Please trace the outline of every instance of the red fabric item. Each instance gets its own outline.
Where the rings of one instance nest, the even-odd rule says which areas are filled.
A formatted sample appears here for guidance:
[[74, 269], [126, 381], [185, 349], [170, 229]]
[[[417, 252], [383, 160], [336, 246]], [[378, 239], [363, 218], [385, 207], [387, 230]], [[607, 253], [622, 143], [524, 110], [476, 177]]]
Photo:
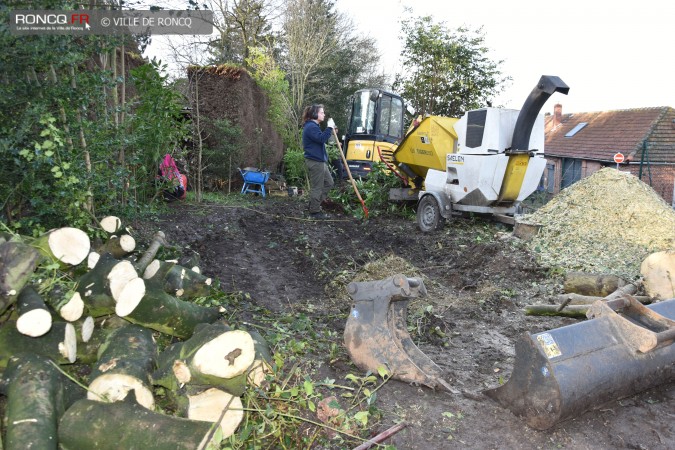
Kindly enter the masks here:
[[179, 171], [176, 164], [174, 158], [170, 154], [166, 154], [160, 164], [160, 169], [162, 176], [169, 180], [171, 180], [175, 178], [179, 180], [179, 184], [180, 183], [184, 190], [186, 190], [186, 178], [184, 180]]
[[184, 199], [186, 196], [188, 183], [187, 178], [184, 174], [181, 174], [180, 176], [184, 190], [182, 195], [181, 195], [180, 199]]

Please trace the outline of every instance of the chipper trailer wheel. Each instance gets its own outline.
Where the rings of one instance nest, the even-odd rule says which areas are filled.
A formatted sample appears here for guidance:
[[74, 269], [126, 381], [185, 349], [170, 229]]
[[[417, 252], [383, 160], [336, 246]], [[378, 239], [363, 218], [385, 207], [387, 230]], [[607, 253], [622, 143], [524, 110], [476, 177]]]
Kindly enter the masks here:
[[439, 203], [433, 195], [425, 195], [419, 202], [416, 215], [418, 227], [423, 232], [431, 232], [443, 228], [445, 220], [442, 216]]
[[353, 282], [348, 285], [348, 291], [354, 302], [346, 324], [344, 335], [345, 345], [352, 361], [362, 370], [375, 372], [384, 365], [389, 371], [392, 378], [408, 382], [451, 391], [451, 387], [442, 377], [442, 370], [414, 344], [407, 330], [407, 309], [410, 298], [427, 295], [422, 279], [412, 278], [399, 274], [383, 280], [366, 282]]
[[610, 401], [633, 395], [641, 391], [675, 380], [675, 299], [664, 301], [645, 307], [629, 294], [615, 300], [597, 300], [587, 314], [590, 320], [535, 334], [525, 334], [516, 343], [516, 356], [512, 374], [508, 382], [499, 387], [485, 391], [487, 395], [521, 418], [533, 429], [545, 430], [560, 422], [601, 406]]

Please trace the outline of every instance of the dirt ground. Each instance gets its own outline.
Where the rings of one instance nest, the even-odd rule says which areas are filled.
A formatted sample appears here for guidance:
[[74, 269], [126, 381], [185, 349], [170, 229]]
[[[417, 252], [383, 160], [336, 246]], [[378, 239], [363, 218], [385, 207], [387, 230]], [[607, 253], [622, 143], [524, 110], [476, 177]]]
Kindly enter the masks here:
[[[448, 449], [463, 448], [496, 449], [535, 449], [558, 448], [591, 449], [618, 448], [659, 450], [675, 448], [675, 386], [673, 382], [619, 401], [613, 401], [546, 431], [536, 431], [480, 392], [509, 378], [514, 362], [514, 340], [523, 333], [542, 331], [574, 323], [577, 319], [525, 316], [521, 311], [525, 305], [542, 302], [561, 292], [560, 280], [549, 278], [507, 226], [478, 219], [457, 219], [435, 234], [421, 234], [412, 219], [396, 215], [375, 217], [365, 222], [334, 213], [331, 221], [308, 221], [305, 216], [306, 200], [297, 197], [269, 196], [265, 199], [249, 196], [240, 207], [217, 204], [194, 205], [178, 202], [170, 205], [170, 212], [161, 216], [159, 222], [134, 224], [140, 234], [163, 230], [171, 244], [200, 253], [202, 272], [219, 280], [224, 291], [249, 293], [251, 301], [272, 313], [313, 310], [313, 321], [334, 330], [340, 340], [352, 304], [344, 287], [355, 278], [364, 282], [366, 265], [401, 258], [410, 266], [408, 276], [421, 276], [430, 295], [411, 302], [409, 313], [417, 345], [446, 372], [446, 378], [456, 393], [441, 392], [392, 380], [380, 389], [376, 405], [385, 415], [372, 434], [380, 433], [402, 419], [410, 425], [385, 442], [399, 449]], [[343, 351], [341, 359], [329, 363], [327, 355], [318, 355], [320, 375], [342, 380], [347, 373], [358, 371]], [[437, 325], [446, 337], [432, 333]], [[431, 312], [419, 315], [431, 305]]]

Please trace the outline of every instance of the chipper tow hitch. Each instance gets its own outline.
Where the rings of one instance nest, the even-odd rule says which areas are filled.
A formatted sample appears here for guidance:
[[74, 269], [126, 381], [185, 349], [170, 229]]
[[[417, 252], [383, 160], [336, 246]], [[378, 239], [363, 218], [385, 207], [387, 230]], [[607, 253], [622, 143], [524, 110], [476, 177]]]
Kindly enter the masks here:
[[410, 299], [427, 295], [422, 279], [412, 278], [399, 274], [383, 280], [364, 282], [353, 282], [348, 285], [348, 291], [354, 302], [345, 328], [344, 339], [347, 350], [353, 362], [361, 369], [375, 372], [379, 367], [384, 366], [390, 371], [392, 377], [406, 382], [420, 384], [435, 388], [451, 391], [449, 384], [442, 378], [442, 370], [414, 344], [407, 330], [407, 308]]
[[597, 408], [607, 402], [629, 396], [650, 388], [675, 380], [675, 299], [660, 302], [646, 307], [628, 294], [609, 300], [594, 302], [587, 315], [590, 320], [540, 333], [524, 335], [515, 345], [516, 355], [513, 372], [508, 382], [501, 386], [483, 392], [517, 415], [522, 417], [531, 428], [546, 430], [559, 422], [576, 416], [588, 410]]

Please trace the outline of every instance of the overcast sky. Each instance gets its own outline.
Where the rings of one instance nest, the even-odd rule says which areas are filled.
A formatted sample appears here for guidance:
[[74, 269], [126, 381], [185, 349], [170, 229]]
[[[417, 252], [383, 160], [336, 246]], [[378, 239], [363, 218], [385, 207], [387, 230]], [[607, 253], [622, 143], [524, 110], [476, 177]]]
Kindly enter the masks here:
[[[336, 0], [337, 9], [352, 17], [358, 31], [376, 38], [383, 56], [384, 70], [393, 75], [400, 67], [400, 22], [405, 6], [412, 7], [414, 16], [431, 15], [436, 22], [444, 21], [450, 29], [465, 25], [473, 29], [482, 27], [492, 60], [503, 60], [502, 72], [514, 79], [503, 95], [492, 104], [519, 110], [541, 75], [557, 75], [571, 88], [568, 95], [554, 94], [542, 108], [542, 112], [552, 112], [554, 103], [562, 103], [564, 113], [664, 106], [675, 107], [675, 0], [642, 0], [629, 3], [610, 0]], [[160, 54], [159, 45], [154, 44], [146, 55]], [[176, 0], [163, 0], [167, 5], [173, 2], [181, 5], [178, 9], [184, 9], [183, 2]], [[155, 37], [153, 41], [161, 42], [161, 37]]]
[[662, 106], [675, 107], [675, 2], [671, 0], [642, 0], [629, 3], [605, 0], [479, 0], [475, 1], [423, 0], [337, 0], [337, 8], [352, 17], [360, 32], [367, 33], [378, 40], [386, 70], [392, 74], [399, 66], [400, 41], [398, 37], [404, 6], [412, 7], [414, 16], [431, 15], [436, 22], [444, 21], [450, 29], [465, 25], [474, 29], [482, 26], [493, 60], [504, 60], [501, 71], [514, 79], [512, 84], [495, 103], [518, 110], [542, 75], [557, 75], [571, 88], [568, 95], [554, 94], [544, 106], [541, 112], [552, 112], [555, 102], [563, 104], [563, 113]]

